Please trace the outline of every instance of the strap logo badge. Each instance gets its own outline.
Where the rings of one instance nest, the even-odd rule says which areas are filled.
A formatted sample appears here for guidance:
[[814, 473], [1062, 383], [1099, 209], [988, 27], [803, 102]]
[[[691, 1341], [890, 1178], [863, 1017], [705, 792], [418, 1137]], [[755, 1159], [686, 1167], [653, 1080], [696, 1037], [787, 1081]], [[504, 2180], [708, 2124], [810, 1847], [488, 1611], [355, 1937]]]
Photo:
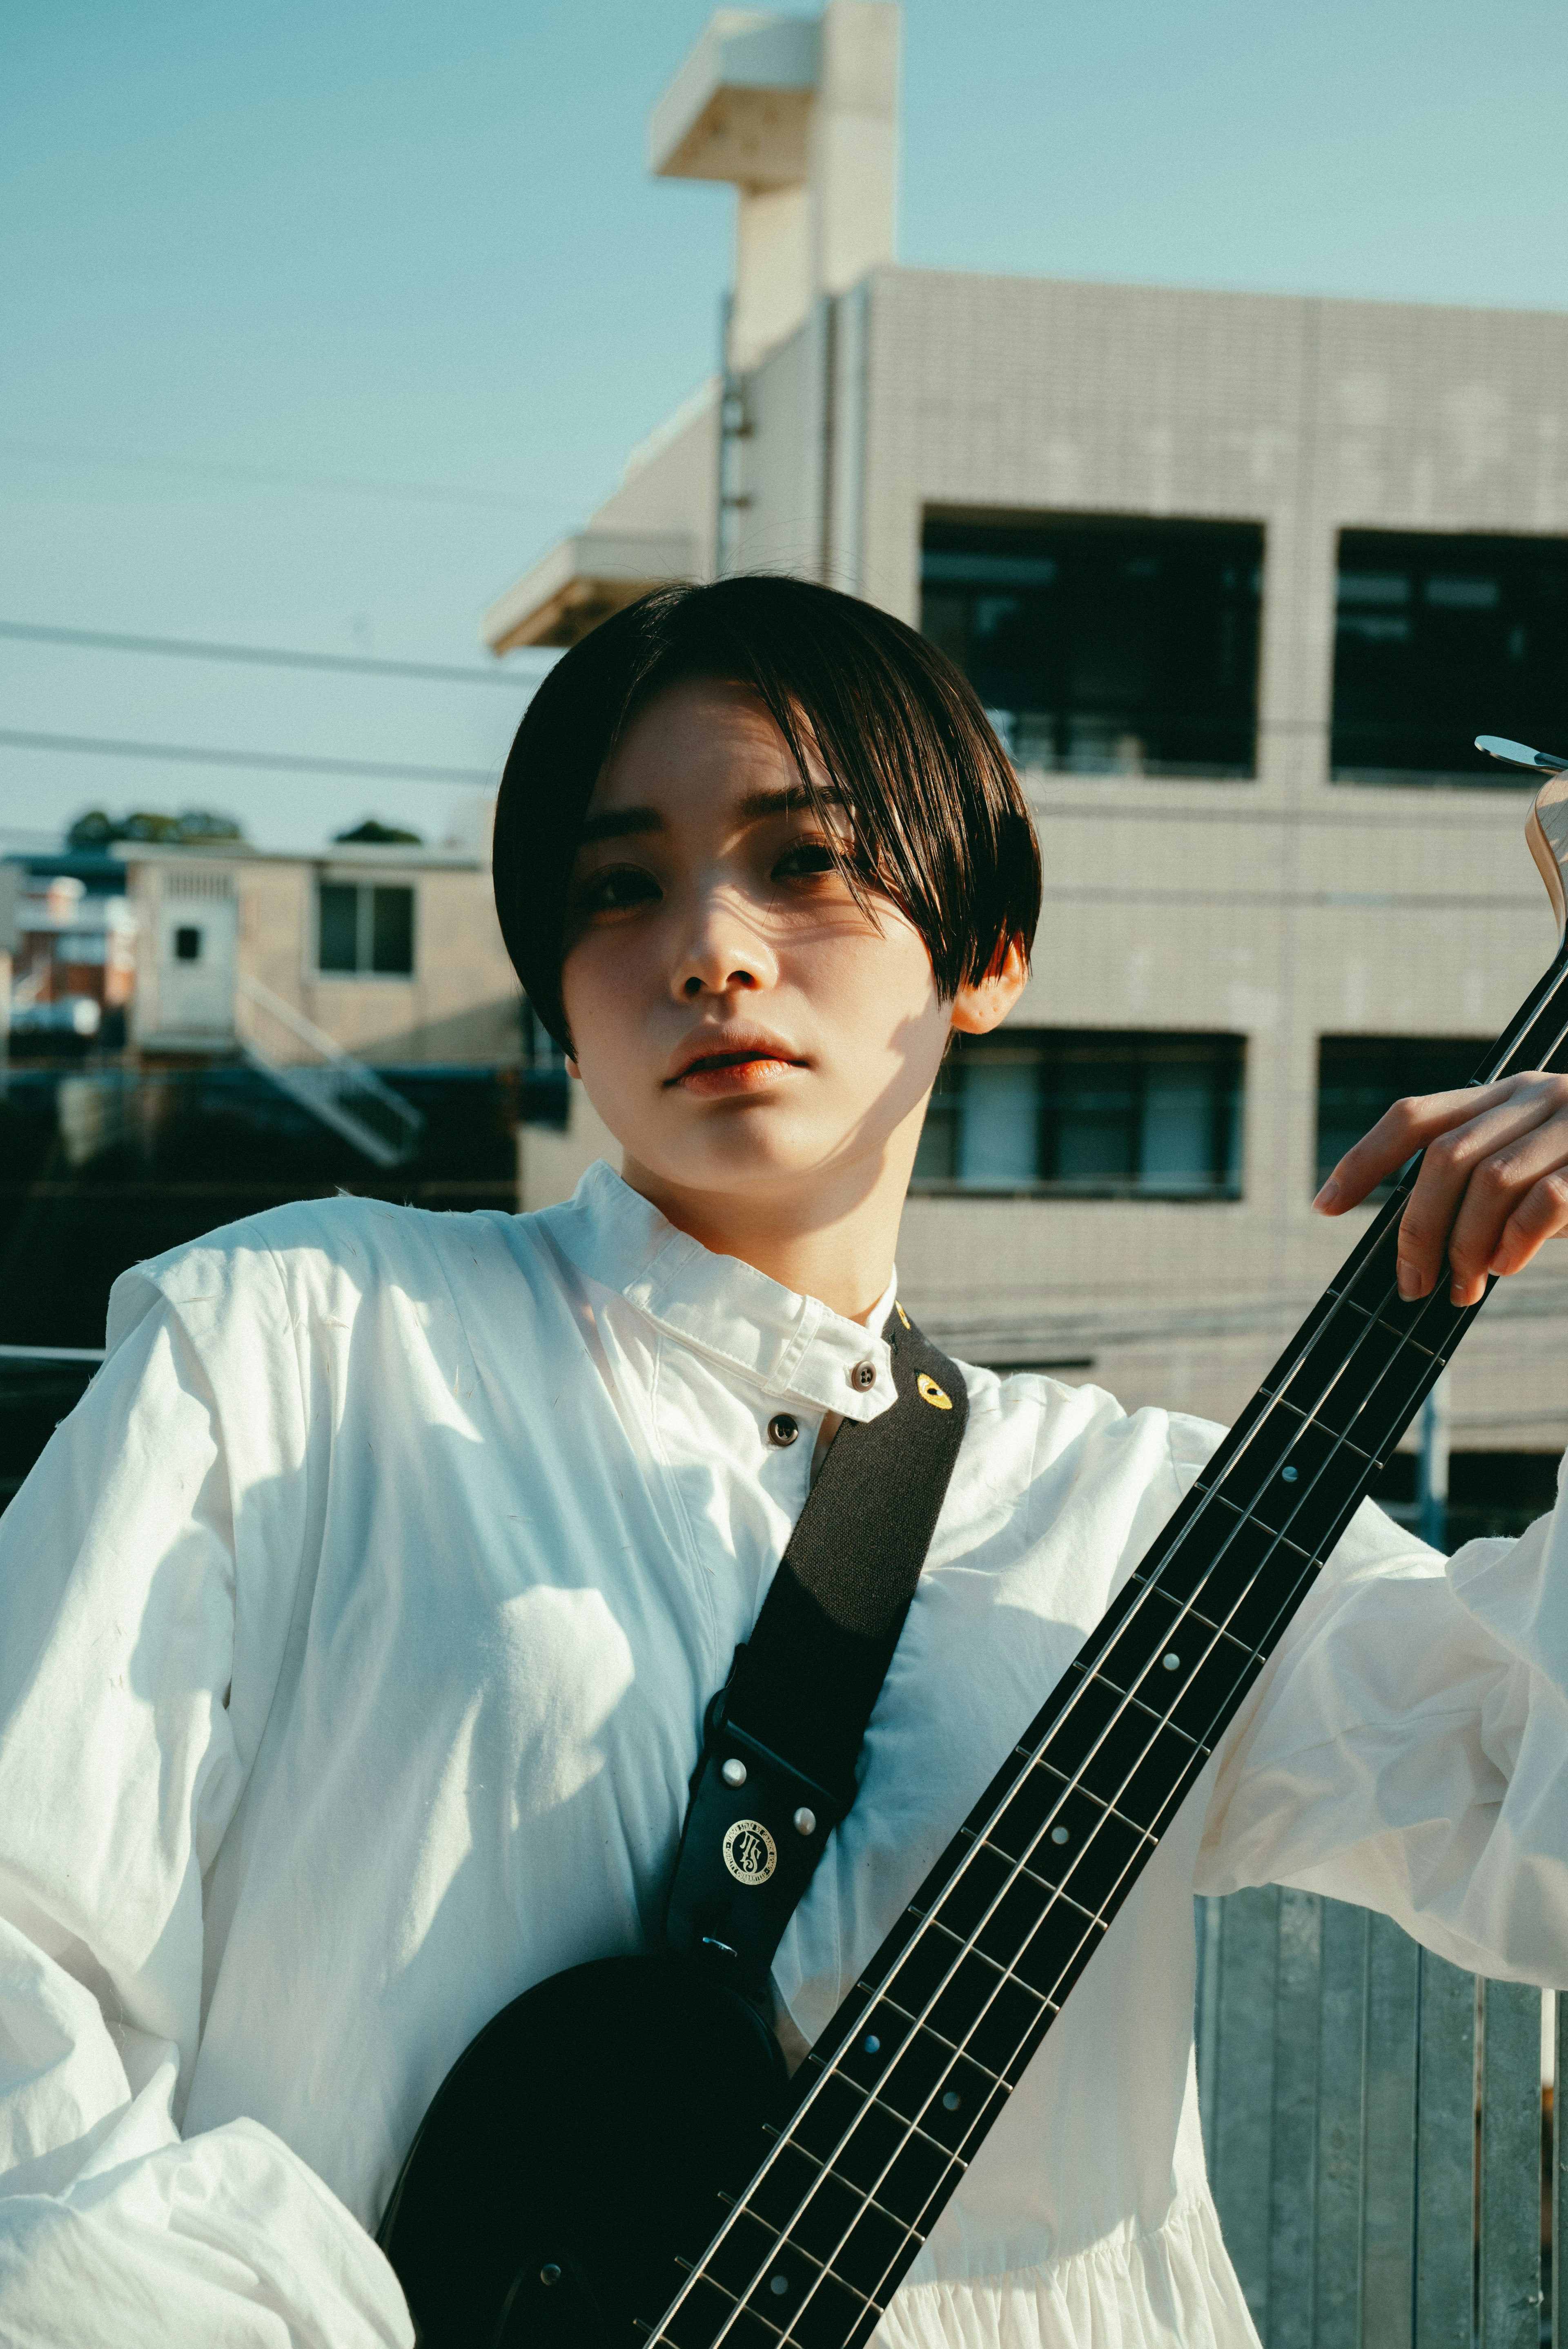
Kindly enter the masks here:
[[730, 1826], [724, 1838], [721, 1851], [727, 1871], [741, 1883], [749, 1886], [762, 1885], [773, 1875], [777, 1863], [777, 1847], [769, 1832], [760, 1822], [740, 1818]]
[[939, 1410], [947, 1411], [953, 1408], [952, 1399], [929, 1373], [920, 1372], [916, 1380], [916, 1386], [921, 1398], [928, 1404]]

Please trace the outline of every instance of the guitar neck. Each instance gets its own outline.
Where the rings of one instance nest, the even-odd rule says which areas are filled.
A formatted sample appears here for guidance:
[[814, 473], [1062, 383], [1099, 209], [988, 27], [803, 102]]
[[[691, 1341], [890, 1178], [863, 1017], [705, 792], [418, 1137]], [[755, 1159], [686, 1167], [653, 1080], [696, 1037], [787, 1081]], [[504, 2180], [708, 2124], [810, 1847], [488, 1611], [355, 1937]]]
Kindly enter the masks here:
[[[1404, 1303], [1394, 1282], [1398, 1223], [1416, 1176], [1412, 1166], [1297, 1333], [911, 1902], [802, 2067], [791, 2117], [769, 2137], [756, 2173], [650, 2339], [673, 2349], [757, 2349], [786, 2340], [806, 2349], [855, 2349], [872, 2334], [896, 2287], [1367, 1491], [1480, 1308], [1449, 1304], [1445, 1277], [1428, 1299]], [[1546, 1063], [1568, 1032], [1568, 947], [1564, 947], [1483, 1061], [1477, 1083]]]

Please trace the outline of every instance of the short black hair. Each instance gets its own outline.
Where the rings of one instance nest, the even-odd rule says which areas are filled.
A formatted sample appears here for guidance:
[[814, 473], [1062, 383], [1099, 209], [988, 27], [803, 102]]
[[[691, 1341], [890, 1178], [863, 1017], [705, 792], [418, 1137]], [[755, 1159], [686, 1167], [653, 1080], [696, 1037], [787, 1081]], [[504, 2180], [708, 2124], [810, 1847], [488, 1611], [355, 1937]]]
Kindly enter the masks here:
[[632, 719], [658, 692], [684, 678], [707, 676], [750, 687], [770, 712], [793, 753], [809, 802], [821, 812], [822, 793], [807, 763], [808, 740], [853, 819], [853, 861], [844, 868], [851, 887], [882, 894], [897, 905], [925, 941], [942, 998], [986, 976], [1014, 939], [1027, 957], [1040, 908], [1040, 866], [1034, 830], [1016, 774], [969, 682], [944, 655], [910, 626], [864, 601], [787, 574], [756, 574], [656, 588], [596, 626], [548, 673], [527, 708], [505, 766], [494, 824], [493, 882], [500, 926], [511, 958], [542, 1024], [570, 1049], [561, 982], [569, 885], [584, 817], [599, 775]]

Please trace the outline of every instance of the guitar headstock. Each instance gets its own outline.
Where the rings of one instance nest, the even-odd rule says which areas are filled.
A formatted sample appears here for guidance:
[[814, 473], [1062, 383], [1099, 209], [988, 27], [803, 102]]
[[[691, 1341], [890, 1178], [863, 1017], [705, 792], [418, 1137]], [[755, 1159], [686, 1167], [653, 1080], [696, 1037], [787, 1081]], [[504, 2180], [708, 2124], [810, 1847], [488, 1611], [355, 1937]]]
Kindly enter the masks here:
[[1533, 802], [1526, 823], [1527, 844], [1546, 885], [1561, 947], [1568, 938], [1568, 759], [1501, 738], [1484, 736], [1474, 738], [1477, 748], [1501, 761], [1545, 778]]

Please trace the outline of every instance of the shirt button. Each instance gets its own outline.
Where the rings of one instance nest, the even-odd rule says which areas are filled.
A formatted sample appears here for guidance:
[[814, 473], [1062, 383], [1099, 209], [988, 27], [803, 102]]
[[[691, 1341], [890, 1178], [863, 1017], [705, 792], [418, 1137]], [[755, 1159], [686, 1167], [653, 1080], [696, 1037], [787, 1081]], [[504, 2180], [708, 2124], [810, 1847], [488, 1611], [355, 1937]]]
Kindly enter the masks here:
[[789, 1413], [779, 1413], [769, 1420], [767, 1430], [769, 1440], [775, 1447], [785, 1448], [794, 1444], [799, 1433], [799, 1422]]
[[876, 1363], [869, 1359], [858, 1362], [849, 1372], [849, 1381], [856, 1390], [868, 1391], [875, 1385], [878, 1374]]

